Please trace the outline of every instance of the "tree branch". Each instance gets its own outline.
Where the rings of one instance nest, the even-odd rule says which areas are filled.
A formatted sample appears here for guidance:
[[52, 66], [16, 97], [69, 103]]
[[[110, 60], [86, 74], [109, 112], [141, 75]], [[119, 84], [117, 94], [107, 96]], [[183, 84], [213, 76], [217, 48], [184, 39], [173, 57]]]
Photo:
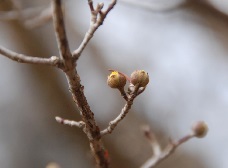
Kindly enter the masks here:
[[78, 59], [86, 46], [90, 40], [93, 36], [95, 32], [98, 28], [98, 27], [102, 25], [107, 15], [110, 11], [115, 5], [117, 1], [118, 0], [112, 0], [108, 7], [105, 11], [102, 11], [103, 5], [104, 5], [103, 3], [99, 3], [96, 8], [95, 10], [93, 6], [93, 2], [92, 0], [88, 0], [88, 3], [90, 8], [91, 16], [90, 25], [89, 29], [84, 37], [83, 41], [82, 42], [78, 48], [74, 51], [73, 52], [73, 56], [75, 60], [79, 60]]
[[85, 127], [85, 123], [82, 121], [77, 122], [77, 121], [70, 120], [64, 119], [60, 117], [56, 116], [55, 118], [58, 123], [71, 126], [75, 126], [79, 128], [84, 128]]
[[53, 22], [55, 30], [56, 37], [59, 50], [60, 56], [61, 60], [62, 59], [65, 66], [65, 70], [63, 71], [66, 71], [75, 67], [75, 65], [72, 60], [72, 56], [70, 50], [67, 38], [65, 28], [63, 17], [62, 7], [61, 2], [61, 0], [52, 0], [53, 18]]
[[96, 162], [96, 165], [100, 168], [107, 168], [109, 164], [108, 158], [106, 157], [103, 145], [101, 141], [100, 129], [98, 127], [94, 117], [94, 113], [91, 110], [86, 98], [84, 94], [84, 86], [81, 85], [80, 77], [79, 76], [76, 69], [76, 63], [73, 59], [72, 55], [71, 55], [67, 39], [65, 29], [63, 18], [63, 15], [61, 7], [61, 0], [52, 0], [53, 12], [53, 19], [56, 35], [56, 37], [61, 58], [64, 64], [64, 66], [62, 69], [65, 73], [68, 83], [70, 92], [71, 92], [74, 101], [79, 110], [82, 117], [83, 122], [85, 123], [85, 127], [83, 130], [89, 139], [90, 145], [91, 150]]
[[105, 129], [101, 131], [101, 136], [105, 136], [104, 135], [112, 133], [112, 132], [121, 120], [123, 120], [128, 113], [131, 108], [133, 104], [134, 99], [140, 94], [142, 93], [142, 89], [144, 92], [145, 88], [143, 89], [139, 88], [139, 86], [137, 85], [133, 87], [135, 88], [131, 88], [134, 86], [130, 85], [129, 88], [133, 89], [132, 92], [129, 93], [128, 100], [127, 99], [126, 103], [122, 109], [120, 113], [115, 119], [110, 122], [108, 127]]
[[0, 46], [0, 54], [1, 54], [6, 57], [14, 61], [21, 63], [37, 64], [40, 65], [49, 65], [54, 66], [61, 67], [61, 62], [59, 58], [55, 56], [53, 56], [49, 58], [43, 58], [28, 56], [21, 54], [15, 52], [5, 48], [2, 46]]

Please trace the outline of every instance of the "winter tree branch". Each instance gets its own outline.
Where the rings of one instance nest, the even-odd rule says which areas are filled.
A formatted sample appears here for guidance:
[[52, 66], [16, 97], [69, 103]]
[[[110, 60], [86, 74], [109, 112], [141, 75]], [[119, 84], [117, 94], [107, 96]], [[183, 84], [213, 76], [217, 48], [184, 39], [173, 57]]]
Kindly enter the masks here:
[[75, 126], [79, 128], [84, 128], [85, 124], [83, 121], [79, 121], [79, 122], [71, 120], [64, 119], [60, 117], [56, 116], [55, 118], [58, 123], [71, 126]]
[[103, 3], [98, 3], [95, 9], [92, 0], [88, 0], [88, 4], [90, 8], [91, 16], [90, 25], [89, 29], [86, 34], [82, 42], [78, 48], [74, 51], [73, 52], [73, 56], [76, 61], [80, 56], [86, 46], [90, 40], [93, 36], [95, 32], [98, 28], [98, 27], [102, 25], [107, 15], [110, 11], [115, 5], [117, 1], [118, 0], [112, 0], [112, 2], [111, 2], [106, 10], [102, 11], [102, 9], [104, 5]]
[[121, 120], [123, 120], [128, 113], [131, 108], [133, 104], [134, 99], [145, 90], [145, 86], [144, 88], [139, 88], [139, 85], [134, 86], [130, 84], [129, 88], [131, 88], [131, 90], [129, 94], [128, 96], [127, 94], [127, 100], [119, 115], [113, 120], [111, 121], [110, 122], [108, 127], [101, 131], [101, 135], [103, 136], [107, 134], [111, 134], [112, 132]]
[[21, 54], [17, 53], [6, 48], [2, 46], [0, 46], [0, 54], [14, 61], [21, 63], [26, 63], [42, 65], [48, 65], [60, 67], [61, 66], [61, 62], [59, 58], [55, 56], [53, 56], [49, 58], [42, 58], [30, 56], [28, 56]]
[[[73, 99], [79, 110], [82, 117], [82, 119], [85, 123], [85, 127], [84, 131], [86, 134], [89, 140], [92, 153], [96, 161], [97, 166], [101, 168], [105, 168], [108, 167], [108, 160], [105, 156], [105, 152], [101, 140], [100, 130], [96, 122], [94, 117], [94, 113], [91, 110], [86, 98], [84, 94], [84, 86], [81, 85], [80, 77], [79, 76], [76, 69], [76, 63], [71, 54], [68, 43], [66, 35], [61, 4], [61, 0], [52, 0], [53, 14], [53, 22], [55, 29], [56, 37], [60, 54], [60, 57], [64, 65], [62, 69], [65, 73], [66, 77], [68, 81], [69, 89], [72, 95]], [[82, 50], [78, 48], [78, 51], [82, 52]], [[96, 10], [100, 11], [100, 9]], [[99, 4], [98, 7], [100, 6]], [[82, 44], [84, 43], [83, 41]]]

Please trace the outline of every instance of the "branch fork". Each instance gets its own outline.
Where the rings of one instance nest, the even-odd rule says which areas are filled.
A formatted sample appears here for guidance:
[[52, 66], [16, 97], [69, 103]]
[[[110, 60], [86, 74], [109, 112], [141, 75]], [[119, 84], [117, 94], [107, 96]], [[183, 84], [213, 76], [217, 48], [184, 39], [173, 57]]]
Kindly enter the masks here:
[[125, 118], [132, 106], [135, 98], [144, 91], [146, 87], [142, 88], [139, 88], [139, 85], [135, 85], [135, 86], [130, 83], [129, 86], [129, 92], [127, 93], [123, 90], [119, 92], [123, 95], [125, 95], [124, 98], [126, 101], [126, 102], [119, 115], [113, 120], [109, 122], [109, 126], [100, 132], [101, 136], [108, 135], [106, 134], [111, 134], [120, 121], [121, 121]]
[[103, 24], [104, 20], [108, 14], [115, 5], [117, 0], [112, 0], [112, 1], [106, 10], [102, 11], [102, 9], [104, 5], [103, 3], [98, 3], [95, 9], [94, 10], [93, 2], [92, 0], [88, 0], [88, 4], [90, 8], [91, 16], [90, 26], [89, 29], [84, 37], [84, 38], [82, 42], [78, 48], [72, 53], [74, 59], [76, 62], [79, 58], [81, 54], [85, 48], [85, 47], [93, 36], [95, 32], [98, 28], [100, 26]]
[[140, 167], [143, 168], [152, 168], [156, 166], [162, 161], [169, 157], [172, 153], [173, 154], [176, 149], [182, 144], [186, 142], [195, 137], [201, 138], [205, 136], [207, 132], [208, 129], [206, 123], [203, 122], [203, 121], [199, 121], [193, 124], [192, 131], [188, 134], [176, 141], [174, 141], [170, 139], [168, 144], [167, 145], [164, 149], [161, 149], [161, 147], [154, 134], [150, 129], [149, 126], [146, 126], [142, 127], [142, 129], [144, 133], [145, 136], [149, 142], [152, 149], [153, 155]]

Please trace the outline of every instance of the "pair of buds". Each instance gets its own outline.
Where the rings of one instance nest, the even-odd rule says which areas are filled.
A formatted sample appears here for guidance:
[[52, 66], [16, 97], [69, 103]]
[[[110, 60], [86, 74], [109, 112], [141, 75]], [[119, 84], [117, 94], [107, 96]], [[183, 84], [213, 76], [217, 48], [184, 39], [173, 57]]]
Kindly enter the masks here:
[[146, 86], [149, 82], [149, 77], [148, 73], [143, 70], [137, 70], [132, 73], [130, 77], [130, 78], [126, 75], [120, 72], [112, 70], [109, 71], [112, 71], [110, 75], [109, 75], [107, 80], [107, 84], [112, 88], [123, 89], [126, 84], [127, 79], [130, 83], [134, 85], [134, 86], [138, 84], [140, 88], [141, 87], [146, 87]]

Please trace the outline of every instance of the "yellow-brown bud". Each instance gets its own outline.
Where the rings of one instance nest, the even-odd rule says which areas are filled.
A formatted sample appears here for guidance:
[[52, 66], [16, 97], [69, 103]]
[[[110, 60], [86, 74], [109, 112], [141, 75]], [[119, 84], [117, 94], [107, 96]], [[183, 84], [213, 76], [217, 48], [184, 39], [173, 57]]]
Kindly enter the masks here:
[[206, 123], [203, 121], [199, 121], [195, 123], [194, 123], [192, 127], [192, 131], [193, 131], [195, 136], [199, 138], [201, 138], [205, 137], [208, 131], [208, 127]]
[[122, 74], [117, 71], [114, 71], [108, 76], [107, 83], [111, 88], [115, 88], [122, 89], [126, 84], [126, 77]]
[[149, 82], [149, 77], [148, 73], [143, 70], [138, 70], [134, 71], [131, 75], [131, 83], [134, 85], [139, 84], [139, 87], [145, 87]]

